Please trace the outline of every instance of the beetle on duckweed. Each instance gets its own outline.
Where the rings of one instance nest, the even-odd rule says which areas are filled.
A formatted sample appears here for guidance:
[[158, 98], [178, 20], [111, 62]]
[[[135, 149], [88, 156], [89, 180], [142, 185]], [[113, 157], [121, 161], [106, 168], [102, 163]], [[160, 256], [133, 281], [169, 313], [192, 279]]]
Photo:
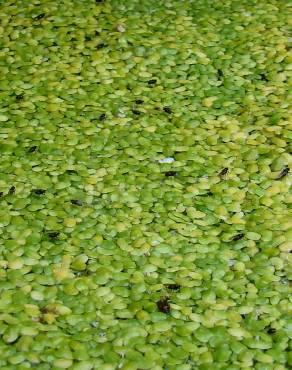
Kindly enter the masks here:
[[35, 17], [36, 20], [40, 20], [44, 18], [46, 15], [45, 13], [42, 13]]
[[176, 175], [178, 173], [175, 171], [168, 171], [164, 173], [166, 177], [172, 177]]
[[53, 232], [55, 231], [52, 232], [48, 232], [47, 235], [48, 235], [50, 239], [56, 239], [60, 234], [61, 233], [57, 231]]
[[217, 70], [218, 76], [219, 78], [220, 76], [220, 78], [224, 76], [224, 75], [221, 69], [219, 69]]
[[237, 241], [241, 240], [244, 236], [244, 233], [240, 233], [236, 235], [232, 238], [233, 241]]
[[166, 287], [171, 290], [178, 291], [180, 290], [181, 286], [182, 285], [174, 283], [172, 284], [167, 284]]
[[227, 167], [224, 168], [220, 171], [219, 176], [223, 176], [227, 174], [229, 172], [229, 168]]
[[269, 327], [268, 326], [267, 333], [271, 335], [271, 334], [275, 334], [277, 330], [275, 328]]
[[16, 187], [15, 186], [11, 186], [8, 192], [9, 195], [13, 195], [15, 193], [16, 189]]
[[44, 189], [33, 189], [32, 192], [36, 195], [44, 195], [46, 192], [46, 190]]
[[277, 177], [277, 180], [279, 180], [283, 178], [288, 174], [290, 170], [288, 165], [286, 165], [281, 171]]
[[159, 311], [167, 314], [170, 313], [170, 301], [169, 297], [163, 297], [159, 299], [156, 304]]
[[107, 118], [105, 113], [102, 113], [99, 117], [99, 121], [105, 121], [106, 119]]
[[84, 203], [80, 200], [76, 199], [72, 199], [71, 202], [71, 204], [79, 206], [82, 206], [83, 204]]
[[171, 108], [169, 107], [165, 107], [163, 108], [164, 112], [165, 112], [169, 114], [173, 113], [172, 112]]
[[38, 147], [37, 146], [33, 146], [28, 149], [28, 153], [33, 153], [37, 151], [38, 149]]

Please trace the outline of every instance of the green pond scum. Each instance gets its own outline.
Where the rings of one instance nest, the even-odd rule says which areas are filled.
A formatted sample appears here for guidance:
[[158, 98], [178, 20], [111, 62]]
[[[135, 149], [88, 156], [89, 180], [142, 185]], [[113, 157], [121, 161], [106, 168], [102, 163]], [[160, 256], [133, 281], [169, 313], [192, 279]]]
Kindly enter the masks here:
[[291, 189], [291, 99], [292, 55], [291, 50], [292, 2], [284, 0], [0, 0], [0, 370], [7, 370], [72, 370], [286, 370], [292, 367], [291, 339], [292, 331], [291, 249], [292, 244]]

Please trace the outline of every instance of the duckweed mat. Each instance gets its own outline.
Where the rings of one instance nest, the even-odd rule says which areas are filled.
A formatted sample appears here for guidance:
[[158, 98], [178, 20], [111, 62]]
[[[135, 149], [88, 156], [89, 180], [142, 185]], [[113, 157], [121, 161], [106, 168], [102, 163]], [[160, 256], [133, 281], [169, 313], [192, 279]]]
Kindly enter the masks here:
[[0, 170], [0, 233], [0, 370], [28, 369], [121, 370], [238, 370], [287, 370], [291, 364], [291, 290], [288, 267], [291, 259], [292, 218], [288, 211], [291, 204], [291, 113], [288, 92], [292, 57], [290, 49], [291, 3], [285, 0], [179, 0], [119, 0], [2, 1], [0, 9]]

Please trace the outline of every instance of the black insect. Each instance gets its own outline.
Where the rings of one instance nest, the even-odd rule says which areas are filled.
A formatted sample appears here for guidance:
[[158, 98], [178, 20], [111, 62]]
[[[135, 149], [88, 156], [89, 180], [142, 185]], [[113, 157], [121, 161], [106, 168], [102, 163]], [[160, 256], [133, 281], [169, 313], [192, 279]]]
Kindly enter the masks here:
[[278, 180], [281, 179], [286, 176], [289, 172], [289, 167], [286, 165], [281, 171], [277, 178]]
[[242, 239], [244, 236], [244, 234], [242, 233], [240, 233], [236, 235], [232, 238], [233, 241], [237, 241]]
[[261, 80], [262, 80], [266, 82], [268, 82], [268, 79], [266, 75], [264, 74], [259, 74]]
[[106, 113], [105, 115], [104, 113], [99, 116], [99, 121], [105, 121], [106, 119]]
[[269, 327], [267, 331], [268, 334], [274, 334], [276, 331], [276, 329], [274, 328]]
[[42, 195], [46, 193], [46, 190], [44, 189], [33, 189], [32, 192], [36, 195]]
[[157, 83], [157, 80], [156, 79], [152, 79], [147, 82], [149, 83], [147, 84], [152, 85]]
[[76, 199], [72, 199], [71, 202], [72, 205], [82, 206], [83, 204], [84, 203], [80, 200]]
[[220, 171], [219, 176], [223, 176], [227, 174], [229, 170], [226, 166], [225, 168], [224, 168]]
[[61, 232], [56, 232], [58, 231], [54, 232], [49, 232], [47, 233], [49, 237], [49, 238], [54, 239], [58, 237], [60, 233]]
[[167, 177], [171, 177], [176, 175], [178, 173], [175, 171], [168, 171], [163, 174]]
[[10, 195], [14, 194], [16, 189], [15, 186], [13, 186], [9, 189], [8, 194], [10, 194]]
[[136, 110], [133, 109], [132, 111], [134, 113], [132, 114], [139, 115], [142, 113], [140, 111]]
[[49, 307], [42, 307], [41, 306], [40, 311], [42, 314], [46, 314], [47, 313], [51, 311], [47, 308]]
[[218, 77], [223, 77], [223, 73], [221, 69], [218, 69], [217, 71]]
[[100, 32], [99, 31], [95, 31], [95, 36], [99, 36], [100, 34]]
[[134, 102], [137, 104], [142, 104], [145, 102], [142, 100], [138, 99]]
[[39, 20], [45, 17], [46, 14], [44, 13], [42, 13], [35, 17], [36, 20]]
[[0, 192], [0, 197], [4, 196], [3, 195], [3, 192]]
[[96, 47], [98, 48], [96, 49], [101, 49], [107, 46], [103, 43], [98, 44]]
[[165, 112], [169, 114], [173, 113], [172, 112], [171, 108], [169, 107], [165, 107], [163, 108], [164, 112]]
[[180, 290], [181, 286], [178, 284], [167, 284], [166, 287], [171, 290], [178, 291]]
[[15, 97], [17, 101], [19, 101], [23, 99], [24, 97], [24, 95], [22, 94], [18, 94], [20, 95], [16, 95], [16, 97]]
[[163, 297], [158, 301], [156, 303], [157, 307], [159, 311], [164, 313], [168, 313], [170, 312], [170, 308], [169, 299], [168, 297]]
[[28, 153], [33, 153], [37, 151], [38, 147], [37, 146], [33, 146], [28, 149]]

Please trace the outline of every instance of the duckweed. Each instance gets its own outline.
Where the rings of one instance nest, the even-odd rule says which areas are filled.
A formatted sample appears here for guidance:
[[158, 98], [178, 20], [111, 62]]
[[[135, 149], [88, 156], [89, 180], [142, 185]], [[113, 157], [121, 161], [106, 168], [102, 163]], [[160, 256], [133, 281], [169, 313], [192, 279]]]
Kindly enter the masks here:
[[291, 367], [291, 238], [291, 118], [289, 92], [291, 74], [290, 3], [285, 0], [142, 0], [64, 0], [60, 1], [30, 0], [7, 0], [0, 3], [0, 214], [0, 368], [4, 370], [27, 369], [117, 370], [193, 370], [228, 369], [285, 370]]

